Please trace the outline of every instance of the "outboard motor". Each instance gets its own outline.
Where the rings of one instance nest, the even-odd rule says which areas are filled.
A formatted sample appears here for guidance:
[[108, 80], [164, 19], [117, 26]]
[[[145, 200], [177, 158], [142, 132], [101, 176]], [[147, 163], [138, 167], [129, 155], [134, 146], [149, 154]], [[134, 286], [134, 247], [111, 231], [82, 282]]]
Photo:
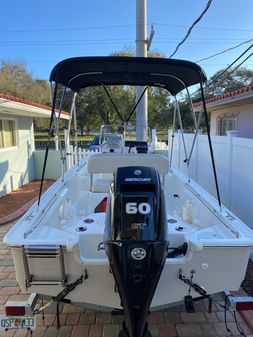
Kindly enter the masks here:
[[155, 168], [149, 167], [122, 167], [115, 170], [114, 177], [110, 189], [110, 196], [107, 205], [106, 226], [104, 238], [105, 248], [120, 297], [125, 317], [119, 337], [152, 337], [148, 329], [147, 318], [151, 302], [163, 269], [167, 254], [167, 226], [164, 194], [161, 186], [159, 173]]

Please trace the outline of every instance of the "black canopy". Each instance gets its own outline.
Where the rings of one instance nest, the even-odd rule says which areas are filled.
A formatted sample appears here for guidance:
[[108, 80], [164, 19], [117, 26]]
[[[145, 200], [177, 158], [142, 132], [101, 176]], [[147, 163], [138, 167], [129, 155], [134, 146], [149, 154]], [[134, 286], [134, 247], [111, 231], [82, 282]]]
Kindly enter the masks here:
[[68, 87], [73, 91], [77, 91], [82, 88], [101, 84], [108, 85], [135, 85], [146, 86], [146, 85], [163, 87], [170, 91], [173, 96], [185, 88], [198, 83], [206, 81], [206, 76], [201, 67], [194, 63], [188, 61], [172, 59], [156, 58], [126, 57], [116, 57], [77, 57], [64, 60], [57, 64], [53, 69], [50, 76], [50, 81], [58, 83]]

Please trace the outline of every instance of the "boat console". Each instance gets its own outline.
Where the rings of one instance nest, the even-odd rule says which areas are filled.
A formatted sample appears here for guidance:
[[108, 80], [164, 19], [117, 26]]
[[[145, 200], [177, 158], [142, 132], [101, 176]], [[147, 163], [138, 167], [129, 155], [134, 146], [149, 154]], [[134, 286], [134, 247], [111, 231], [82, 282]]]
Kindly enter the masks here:
[[146, 141], [134, 141], [130, 140], [132, 141], [127, 140], [126, 142], [125, 140], [125, 147], [129, 148], [129, 153], [130, 153], [132, 148], [136, 148], [137, 153], [148, 153], [148, 142]]
[[166, 260], [168, 243], [167, 238], [167, 222], [164, 198], [164, 194], [162, 189], [158, 170], [152, 167], [134, 166], [130, 167], [121, 167], [116, 170], [110, 188], [111, 190], [107, 208], [105, 234], [104, 239], [105, 248], [120, 297], [125, 317], [119, 337], [147, 337], [151, 336], [148, 330], [147, 317], [152, 299], [155, 291]]

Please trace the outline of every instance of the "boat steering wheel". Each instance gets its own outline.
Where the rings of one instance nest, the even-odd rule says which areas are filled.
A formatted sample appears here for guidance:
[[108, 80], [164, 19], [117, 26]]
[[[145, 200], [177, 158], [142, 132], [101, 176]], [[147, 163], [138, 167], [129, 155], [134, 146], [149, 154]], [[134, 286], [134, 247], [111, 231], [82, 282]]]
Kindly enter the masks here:
[[101, 146], [101, 152], [104, 153], [123, 153], [123, 146], [122, 142], [110, 141], [105, 141]]

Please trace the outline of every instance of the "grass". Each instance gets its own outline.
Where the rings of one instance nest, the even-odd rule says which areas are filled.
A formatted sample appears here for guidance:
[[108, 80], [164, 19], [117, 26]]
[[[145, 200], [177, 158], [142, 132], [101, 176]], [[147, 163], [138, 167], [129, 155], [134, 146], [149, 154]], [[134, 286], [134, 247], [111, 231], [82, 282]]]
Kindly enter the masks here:
[[[40, 141], [42, 142], [47, 141], [48, 137], [48, 134], [44, 133], [35, 133], [35, 141]], [[78, 138], [77, 136], [78, 141], [92, 141], [94, 137], [94, 135], [90, 134], [92, 135], [83, 135], [85, 136], [78, 135]], [[64, 136], [65, 135], [61, 134], [60, 135], [61, 140], [64, 140]], [[51, 137], [51, 141], [55, 140], [54, 139], [54, 137]], [[70, 137], [71, 140], [74, 140], [74, 137]]]
[[[36, 132], [35, 135], [35, 141], [38, 142], [43, 142], [47, 141], [48, 137], [48, 136], [47, 132]], [[166, 130], [162, 130], [157, 132], [157, 137], [158, 141], [162, 142], [166, 142], [168, 139], [168, 131]], [[77, 140], [80, 142], [84, 141], [87, 142], [91, 142], [97, 133], [92, 133], [88, 135], [82, 135], [84, 136], [78, 135]], [[62, 131], [60, 134], [60, 137], [63, 142], [64, 139], [64, 135]], [[72, 142], [74, 141], [74, 137], [70, 137], [70, 138]], [[51, 137], [51, 141], [54, 141], [54, 137]], [[130, 139], [128, 136], [127, 139]]]

